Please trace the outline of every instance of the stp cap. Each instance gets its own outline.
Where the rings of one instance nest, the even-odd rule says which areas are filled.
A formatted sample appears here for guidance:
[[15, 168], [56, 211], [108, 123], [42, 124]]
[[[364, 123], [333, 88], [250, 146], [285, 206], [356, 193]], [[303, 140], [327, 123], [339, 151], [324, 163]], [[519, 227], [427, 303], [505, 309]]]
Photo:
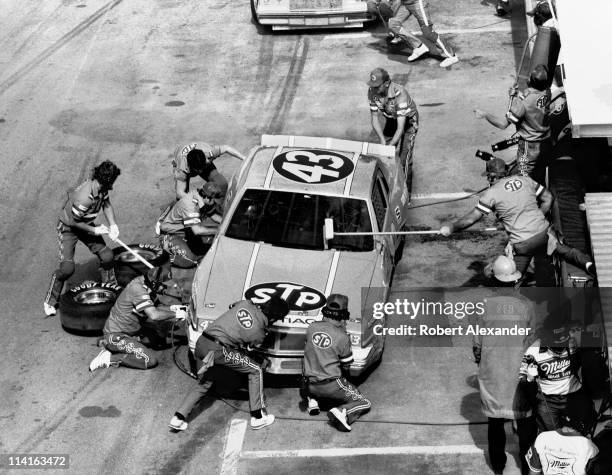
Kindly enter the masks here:
[[378, 87], [382, 85], [382, 84], [390, 79], [389, 74], [387, 71], [381, 68], [377, 68], [372, 70], [369, 77], [369, 81], [366, 83], [370, 87]]

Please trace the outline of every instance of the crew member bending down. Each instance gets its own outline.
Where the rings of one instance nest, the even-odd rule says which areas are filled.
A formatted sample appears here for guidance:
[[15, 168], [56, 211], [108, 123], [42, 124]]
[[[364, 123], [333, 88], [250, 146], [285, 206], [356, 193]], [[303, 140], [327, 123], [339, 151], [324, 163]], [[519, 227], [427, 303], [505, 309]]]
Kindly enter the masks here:
[[[113, 269], [113, 252], [106, 244], [101, 235], [106, 234], [113, 240], [119, 236], [119, 230], [116, 223], [113, 208], [110, 202], [108, 194], [121, 171], [112, 161], [104, 161], [93, 169], [92, 177], [81, 184], [70, 194], [59, 216], [57, 227], [57, 235], [59, 246], [59, 268], [53, 273], [50, 285], [44, 301], [44, 311], [47, 316], [55, 315], [58, 302], [65, 281], [71, 277], [75, 270], [74, 255], [77, 242], [81, 241], [99, 258], [102, 269], [102, 280], [111, 282], [115, 279]], [[94, 224], [101, 209], [104, 213], [110, 226]]]
[[353, 360], [352, 350], [350, 340], [345, 328], [349, 317], [348, 304], [348, 298], [340, 294], [332, 294], [328, 297], [326, 305], [322, 310], [323, 318], [310, 324], [307, 330], [306, 341], [304, 352], [302, 397], [307, 398], [309, 414], [314, 415], [319, 413], [318, 399], [331, 400], [342, 404], [328, 411], [328, 417], [334, 426], [342, 431], [350, 431], [352, 423], [371, 408], [371, 402], [363, 396], [357, 388], [347, 381], [343, 374]]
[[[160, 236], [161, 247], [169, 254], [171, 264], [177, 267], [188, 269], [197, 266], [198, 261], [205, 253], [205, 249], [198, 249], [194, 240], [194, 236], [203, 236], [214, 237], [221, 219], [221, 211], [215, 201], [221, 196], [222, 191], [216, 184], [209, 182], [199, 189], [189, 192], [178, 201], [169, 206], [158, 219], [156, 231]], [[210, 244], [211, 240], [205, 244]]]
[[111, 366], [123, 366], [139, 369], [149, 369], [158, 365], [156, 354], [139, 341], [138, 335], [142, 329], [142, 324], [149, 319], [153, 321], [167, 320], [173, 318], [186, 319], [186, 312], [180, 308], [174, 311], [163, 305], [156, 306], [157, 295], [163, 287], [162, 282], [171, 278], [167, 268], [158, 267], [150, 270], [146, 275], [138, 276], [128, 283], [117, 299], [111, 310], [103, 330], [103, 338], [97, 343], [104, 348], [91, 362], [89, 367], [90, 371]]
[[199, 384], [188, 393], [169, 423], [170, 428], [177, 431], [185, 430], [188, 426], [187, 418], [200, 399], [205, 396], [212, 385], [208, 369], [214, 365], [224, 366], [236, 372], [248, 375], [249, 402], [251, 414], [250, 426], [256, 430], [274, 423], [274, 416], [265, 412], [265, 397], [263, 387], [263, 371], [261, 365], [252, 358], [250, 353], [253, 347], [260, 345], [264, 340], [268, 332], [268, 328], [276, 321], [284, 318], [289, 310], [286, 302], [277, 296], [273, 296], [266, 302], [258, 306], [247, 299], [231, 305], [229, 310], [217, 318], [202, 334], [196, 341], [195, 356], [202, 363], [198, 373], [201, 377]]
[[246, 159], [239, 151], [228, 145], [211, 145], [204, 142], [199, 142], [195, 143], [191, 143], [177, 147], [174, 153], [174, 158], [172, 162], [175, 182], [175, 188], [177, 200], [183, 197], [189, 192], [189, 183], [191, 178], [199, 176], [206, 181], [216, 184], [220, 188], [223, 198], [227, 191], [228, 183], [224, 176], [220, 174], [213, 162], [217, 158], [225, 153], [232, 155], [242, 160]]
[[[429, 41], [434, 44], [440, 55], [446, 58], [440, 62], [440, 67], [445, 68], [457, 63], [459, 60], [451, 47], [443, 41], [434, 29], [428, 9], [428, 4], [427, 0], [401, 0], [401, 4], [397, 10], [394, 17], [389, 20], [389, 28], [396, 37], [403, 37], [407, 38], [408, 42], [412, 42], [415, 38], [405, 26], [410, 16], [415, 15], [423, 35]], [[422, 42], [413, 48], [412, 54], [408, 57], [408, 61], [414, 61], [429, 52], [429, 48]]]
[[382, 145], [392, 145], [399, 149], [400, 162], [405, 172], [408, 188], [410, 190], [412, 178], [412, 165], [414, 144], [418, 130], [419, 117], [416, 105], [404, 86], [391, 81], [388, 72], [381, 68], [376, 68], [370, 73], [370, 77], [367, 83], [369, 87], [367, 96], [371, 113], [371, 121], [372, 127]]

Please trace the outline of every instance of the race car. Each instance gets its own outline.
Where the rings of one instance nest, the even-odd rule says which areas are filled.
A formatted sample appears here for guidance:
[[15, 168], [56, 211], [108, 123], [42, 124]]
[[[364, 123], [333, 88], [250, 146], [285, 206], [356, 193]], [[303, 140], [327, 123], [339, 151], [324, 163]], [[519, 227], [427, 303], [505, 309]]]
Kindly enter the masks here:
[[[301, 370], [306, 330], [310, 323], [322, 318], [321, 310], [330, 294], [339, 293], [349, 296], [350, 319], [346, 328], [352, 342], [354, 361], [349, 369], [352, 376], [359, 376], [381, 359], [385, 338], [374, 333], [373, 304], [386, 301], [396, 263], [401, 257], [403, 242], [399, 235], [377, 235], [376, 232], [401, 230], [405, 223], [404, 208], [409, 199], [404, 170], [396, 164], [395, 147], [330, 138], [263, 135], [260, 146], [253, 149], [231, 180], [225, 203], [226, 212], [211, 248], [198, 266], [193, 280], [189, 332], [191, 350], [200, 333], [233, 303], [242, 299], [250, 299], [255, 303], [263, 303], [276, 293], [288, 303], [290, 311], [285, 319], [275, 324], [258, 351], [271, 362], [266, 371], [276, 374], [299, 374]], [[325, 239], [323, 227], [331, 218], [335, 232], [364, 232], [370, 235], [337, 235], [330, 240]]]
[[330, 28], [355, 28], [362, 27], [364, 23], [376, 19], [368, 13], [365, 0], [251, 0], [251, 11], [253, 20], [256, 24], [271, 26], [273, 30], [286, 30]]

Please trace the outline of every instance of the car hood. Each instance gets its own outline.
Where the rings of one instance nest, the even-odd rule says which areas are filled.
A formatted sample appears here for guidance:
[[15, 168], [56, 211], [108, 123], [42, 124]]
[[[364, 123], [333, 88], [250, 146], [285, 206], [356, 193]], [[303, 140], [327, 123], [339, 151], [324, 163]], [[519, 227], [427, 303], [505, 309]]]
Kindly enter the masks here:
[[349, 309], [352, 319], [361, 317], [361, 288], [370, 286], [378, 255], [377, 251], [363, 252], [352, 252], [332, 250], [320, 251], [276, 247], [268, 244], [239, 240], [219, 235], [215, 245], [199, 266], [194, 279], [193, 293], [197, 316], [201, 318], [214, 319], [227, 310], [230, 304], [244, 298], [250, 298], [256, 303], [261, 303], [275, 293], [287, 301], [290, 307], [290, 313], [282, 323], [288, 325], [308, 324], [313, 320], [320, 319], [320, 311], [325, 302], [325, 297], [332, 293], [341, 293], [349, 296]]

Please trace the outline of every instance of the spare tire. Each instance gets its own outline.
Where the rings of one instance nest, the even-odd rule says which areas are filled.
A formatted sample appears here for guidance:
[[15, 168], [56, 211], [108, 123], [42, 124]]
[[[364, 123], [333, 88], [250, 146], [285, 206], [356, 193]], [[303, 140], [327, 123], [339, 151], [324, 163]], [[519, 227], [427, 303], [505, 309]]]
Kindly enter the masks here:
[[86, 281], [69, 289], [60, 297], [59, 305], [60, 319], [62, 327], [67, 332], [80, 335], [101, 335], [106, 320], [113, 305], [123, 288], [117, 284]]
[[[128, 251], [124, 247], [113, 248], [115, 274], [118, 284], [122, 286], [126, 285], [134, 278], [147, 272], [148, 267], [137, 259]], [[159, 245], [146, 243], [128, 244], [127, 246], [154, 266], [162, 265], [167, 260], [167, 255]]]

